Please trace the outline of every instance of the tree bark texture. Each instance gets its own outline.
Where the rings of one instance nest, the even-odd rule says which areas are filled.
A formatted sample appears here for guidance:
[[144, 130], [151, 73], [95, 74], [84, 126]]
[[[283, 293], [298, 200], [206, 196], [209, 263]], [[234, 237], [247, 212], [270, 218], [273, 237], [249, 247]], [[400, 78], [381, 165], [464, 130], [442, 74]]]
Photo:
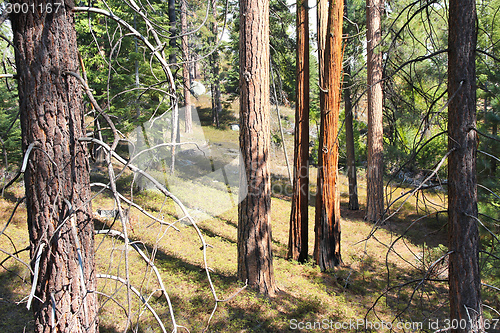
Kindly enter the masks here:
[[449, 278], [450, 320], [456, 319], [460, 323], [467, 323], [467, 328], [452, 330], [452, 332], [479, 332], [482, 328], [482, 308], [480, 292], [481, 284], [479, 266], [479, 245], [477, 195], [476, 164], [477, 134], [473, 129], [476, 125], [476, 93], [475, 70], [476, 26], [476, 9], [474, 0], [451, 0], [449, 4], [448, 77], [448, 94], [455, 97], [450, 100], [448, 108], [448, 145], [450, 150], [454, 149], [448, 159], [448, 221], [449, 243]]
[[[27, 218], [31, 249], [31, 263], [34, 270], [39, 248], [41, 254], [34, 299], [31, 304], [35, 318], [35, 332], [98, 332], [97, 307], [97, 296], [90, 291], [96, 290], [93, 227], [90, 199], [89, 172], [87, 148], [77, 140], [85, 135], [83, 117], [84, 113], [82, 95], [79, 82], [65, 71], [78, 72], [78, 62], [76, 38], [72, 9], [74, 5], [72, 1], [67, 1], [55, 12], [56, 6], [50, 1], [29, 1], [30, 8], [46, 8], [49, 2], [54, 10], [50, 13], [37, 10], [11, 15], [16, 53], [23, 147], [24, 153], [32, 143], [35, 147], [31, 152], [25, 175], [26, 202], [28, 214]], [[71, 214], [66, 200], [71, 204], [75, 214]]]
[[320, 267], [322, 271], [331, 270], [342, 263], [341, 254], [341, 246], [340, 205], [338, 185], [338, 158], [339, 150], [338, 139], [340, 102], [341, 98], [342, 64], [342, 30], [344, 5], [343, 0], [335, 0], [329, 2], [329, 8], [324, 67], [325, 71], [325, 89], [320, 93], [324, 95], [324, 106], [321, 110], [321, 120], [319, 144], [319, 159], [316, 204], [316, 224], [315, 244], [317, 248], [315, 252], [315, 261]]
[[182, 55], [184, 60], [183, 67], [184, 94], [185, 108], [185, 133], [192, 133], [192, 115], [191, 111], [190, 74], [189, 65], [190, 67], [189, 58], [189, 50], [187, 30], [187, 0], [181, 0], [181, 9], [180, 13], [181, 19], [181, 35], [182, 33], [181, 42]]
[[308, 166], [309, 156], [309, 39], [308, 0], [297, 0], [297, 39], [296, 62], [296, 96], [294, 154], [294, 174], [293, 189], [288, 248], [288, 253], [287, 257], [302, 262], [306, 261], [308, 257], [308, 205], [309, 183], [309, 170]]
[[[220, 115], [222, 111], [221, 97], [220, 80], [220, 65], [219, 52], [217, 48], [211, 56], [212, 61], [213, 81], [213, 92], [212, 97], [213, 103], [212, 114], [213, 124], [218, 128], [220, 124]], [[217, 43], [218, 34], [217, 13], [217, 0], [212, 0], [212, 11], [214, 18], [212, 25], [212, 29], [214, 44]]]
[[324, 88], [324, 66], [326, 37], [328, 20], [328, 0], [318, 0], [317, 17], [317, 21], [318, 29], [317, 27], [318, 49], [318, 55], [319, 77], [320, 87]]
[[353, 114], [351, 98], [351, 92], [350, 88], [351, 84], [350, 74], [351, 76], [350, 65], [345, 65], [345, 73], [347, 77], [346, 82], [346, 86], [344, 90], [345, 116], [346, 145], [347, 167], [349, 190], [349, 202], [348, 206], [350, 210], [359, 210], [357, 188], [356, 161], [355, 158], [354, 135], [353, 126]]
[[270, 124], [269, 57], [269, 0], [258, 1], [248, 0], [240, 0], [240, 149], [242, 158], [240, 164], [240, 203], [238, 209], [238, 278], [265, 294], [274, 295], [276, 291], [273, 268], [273, 263], [271, 247], [271, 228], [270, 224], [271, 192], [269, 166]]
[[366, 220], [374, 222], [379, 221], [382, 217], [384, 210], [383, 181], [383, 105], [382, 77], [383, 65], [382, 52], [379, 45], [381, 40], [381, 14], [383, 6], [383, 0], [366, 0], [367, 30], [367, 73], [368, 95], [368, 126], [367, 153], [368, 157], [367, 172], [367, 211]]

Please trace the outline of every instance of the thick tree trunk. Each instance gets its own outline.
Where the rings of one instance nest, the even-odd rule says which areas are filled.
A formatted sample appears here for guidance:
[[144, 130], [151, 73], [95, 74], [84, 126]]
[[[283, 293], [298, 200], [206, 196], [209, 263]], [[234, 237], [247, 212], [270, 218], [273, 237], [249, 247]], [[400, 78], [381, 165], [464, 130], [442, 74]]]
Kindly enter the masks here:
[[[212, 67], [213, 71], [213, 92], [212, 96], [213, 104], [213, 124], [218, 128], [220, 124], [220, 115], [222, 111], [221, 97], [220, 82], [220, 62], [218, 50], [216, 49], [212, 55], [213, 63]], [[212, 27], [212, 31], [214, 38], [214, 45], [217, 41], [218, 34], [217, 15], [217, 0], [213, 0], [212, 5], [212, 12], [214, 17], [214, 21]]]
[[353, 121], [353, 115], [350, 86], [352, 81], [350, 77], [351, 73], [349, 64], [345, 68], [346, 82], [347, 84], [344, 90], [345, 116], [346, 144], [347, 165], [347, 169], [349, 188], [349, 202], [348, 206], [350, 210], [358, 210], [359, 208], [357, 190], [357, 177], [356, 173], [355, 150], [354, 144]]
[[[476, 156], [477, 133], [473, 130], [476, 126], [476, 95], [475, 72], [476, 24], [476, 9], [474, 0], [451, 0], [449, 4], [448, 75], [448, 92], [450, 96], [455, 95], [450, 101], [448, 108], [448, 148], [453, 150], [448, 159], [448, 207], [449, 257], [449, 277], [450, 319], [465, 325], [451, 332], [479, 332], [482, 327], [482, 308], [480, 292], [481, 284], [479, 266], [479, 237], [477, 221], [478, 210], [477, 205]], [[467, 328], [463, 329], [466, 324]]]
[[[322, 91], [326, 91], [325, 75], [325, 50], [327, 30], [328, 18], [328, 0], [318, 0], [317, 11], [317, 25], [318, 61], [319, 81], [319, 85]], [[318, 250], [319, 248], [318, 237], [315, 237], [314, 249], [313, 256], [315, 259], [318, 258]], [[324, 110], [324, 94], [320, 92], [320, 110]], [[318, 234], [319, 220], [315, 218], [315, 226], [314, 228], [316, 236]], [[320, 164], [319, 159], [322, 157], [318, 153], [318, 165]]]
[[290, 223], [288, 253], [287, 257], [302, 262], [306, 261], [308, 257], [308, 218], [309, 170], [308, 166], [309, 154], [309, 39], [308, 0], [297, 0], [297, 39], [296, 62], [296, 99], [295, 132], [294, 174], [292, 204]]
[[367, 11], [367, 73], [368, 95], [368, 138], [367, 143], [368, 147], [367, 182], [367, 211], [366, 220], [374, 222], [379, 221], [382, 217], [384, 209], [383, 182], [383, 110], [382, 71], [383, 65], [382, 52], [379, 45], [381, 40], [381, 14], [383, 6], [383, 0], [366, 0]]
[[181, 42], [182, 54], [184, 62], [183, 65], [184, 96], [185, 106], [185, 133], [192, 133], [192, 125], [191, 102], [190, 84], [189, 55], [189, 50], [187, 30], [187, 0], [181, 0], [181, 35], [182, 33]]
[[252, 0], [240, 0], [240, 149], [242, 156], [240, 164], [240, 203], [238, 209], [238, 278], [265, 294], [274, 295], [276, 291], [273, 268], [273, 263], [271, 247], [271, 228], [270, 224], [271, 192], [269, 166], [270, 124], [269, 57], [269, 0], [256, 1]]
[[[180, 142], [179, 115], [177, 100], [172, 100], [172, 111], [171, 124], [172, 128], [171, 133], [171, 142], [173, 143]], [[168, 15], [170, 23], [170, 33], [171, 37], [178, 35], [176, 25], [177, 21], [175, 7], [175, 0], [168, 0]], [[169, 64], [176, 64], [177, 60], [176, 53], [177, 45], [176, 38], [171, 38], [169, 42], [170, 47]], [[173, 175], [175, 172], [176, 145], [172, 145], [171, 150], [171, 158], [170, 173]]]
[[[66, 1], [55, 14], [55, 4], [52, 13], [28, 10], [26, 14], [11, 14], [11, 19], [16, 49], [16, 62], [19, 78], [19, 92], [23, 146], [23, 152], [33, 145], [25, 175], [26, 201], [28, 213], [27, 221], [30, 238], [32, 265], [33, 270], [39, 253], [39, 270], [35, 272], [36, 285], [35, 296], [31, 304], [35, 317], [35, 332], [98, 332], [96, 293], [90, 292], [96, 290], [94, 255], [93, 225], [90, 201], [89, 170], [87, 148], [77, 140], [85, 136], [83, 120], [83, 101], [79, 82], [65, 71], [78, 71], [78, 63], [76, 39], [72, 9], [73, 1]], [[36, 8], [47, 8], [47, 1], [29, 1]]]
[[[168, 15], [170, 26], [170, 33], [171, 37], [176, 36], [177, 34], [177, 29], [176, 25], [177, 21], [175, 6], [175, 0], [168, 0]], [[177, 62], [176, 53], [177, 46], [177, 42], [176, 38], [171, 38], [169, 41], [170, 50], [169, 59], [169, 63], [174, 64]]]
[[342, 48], [343, 1], [330, 1], [329, 8], [325, 55], [325, 90], [322, 91], [324, 104], [321, 110], [321, 120], [319, 148], [319, 159], [316, 204], [316, 238], [315, 243], [318, 247], [315, 251], [315, 259], [322, 271], [330, 270], [342, 263], [340, 242], [341, 238], [340, 217], [340, 205], [338, 185], [338, 157], [339, 149], [337, 137], [341, 94]]

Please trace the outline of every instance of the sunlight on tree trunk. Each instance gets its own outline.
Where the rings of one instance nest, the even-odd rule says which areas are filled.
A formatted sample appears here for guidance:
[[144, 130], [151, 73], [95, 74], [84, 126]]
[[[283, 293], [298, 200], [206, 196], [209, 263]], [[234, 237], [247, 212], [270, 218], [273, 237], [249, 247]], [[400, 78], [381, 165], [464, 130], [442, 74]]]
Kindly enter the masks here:
[[[19, 81], [19, 95], [23, 144], [23, 152], [31, 145], [35, 147], [31, 153], [25, 175], [26, 204], [28, 213], [27, 219], [30, 238], [32, 265], [34, 270], [35, 259], [40, 250], [39, 271], [35, 271], [37, 281], [34, 298], [31, 304], [35, 317], [35, 332], [98, 332], [97, 307], [97, 294], [89, 291], [97, 290], [94, 263], [94, 230], [90, 200], [89, 167], [86, 147], [77, 140], [85, 136], [83, 100], [79, 82], [64, 71], [76, 71], [79, 67], [72, 3], [68, 1], [55, 12], [39, 11], [15, 14], [11, 16]], [[35, 8], [48, 5], [45, 1], [34, 1]]]
[[368, 95], [368, 128], [367, 151], [368, 158], [367, 169], [367, 207], [366, 218], [368, 221], [375, 222], [380, 220], [383, 214], [384, 208], [383, 185], [383, 104], [382, 78], [383, 66], [382, 52], [379, 45], [381, 41], [381, 14], [384, 4], [383, 0], [366, 0], [367, 32], [367, 73]]
[[240, 202], [238, 209], [238, 278], [264, 294], [274, 295], [277, 289], [274, 278], [271, 244], [271, 227], [270, 223], [271, 193], [269, 163], [270, 129], [269, 50], [269, 1], [240, 0], [240, 149], [241, 153], [240, 170]]
[[293, 194], [290, 221], [288, 252], [287, 257], [302, 262], [306, 261], [308, 257], [308, 219], [309, 171], [308, 162], [309, 158], [309, 39], [308, 0], [299, 0], [297, 3], [297, 39], [296, 62], [296, 77], [297, 79], [295, 125], [295, 141]]
[[477, 133], [472, 129], [476, 128], [476, 91], [475, 62], [476, 36], [476, 8], [474, 0], [451, 0], [449, 6], [448, 71], [448, 95], [452, 96], [448, 108], [448, 148], [453, 150], [448, 159], [448, 216], [449, 248], [452, 252], [449, 256], [449, 277], [450, 319], [466, 324], [468, 328], [459, 328], [451, 332], [480, 332], [482, 327], [482, 307], [480, 291], [481, 285], [479, 262], [479, 248], [480, 244], [478, 228], [478, 220], [476, 167]]
[[349, 189], [349, 202], [348, 206], [350, 210], [359, 210], [357, 188], [357, 184], [356, 163], [354, 142], [353, 119], [353, 114], [351, 98], [351, 91], [350, 87], [351, 83], [351, 74], [350, 65], [345, 65], [346, 85], [344, 92], [345, 114], [346, 149], [347, 169]]
[[316, 203], [315, 244], [315, 261], [320, 267], [322, 271], [330, 270], [342, 264], [340, 244], [341, 231], [340, 226], [340, 202], [338, 184], [338, 158], [339, 146], [337, 138], [341, 95], [342, 45], [343, 1], [330, 1], [328, 16], [328, 23], [326, 40], [324, 73], [325, 85], [322, 91], [324, 104], [321, 109], [321, 122], [318, 155], [319, 155]]
[[[171, 134], [171, 142], [173, 143], [180, 142], [179, 117], [177, 100], [173, 102], [171, 122], [172, 129]], [[168, 0], [168, 14], [170, 25], [170, 33], [171, 37], [176, 36], [177, 34], [176, 23], [177, 21], [175, 7], [175, 0]], [[171, 64], [177, 63], [177, 58], [176, 53], [177, 45], [176, 38], [171, 38], [169, 42], [170, 49], [169, 62]], [[176, 145], [172, 145], [171, 150], [171, 159], [170, 172], [172, 175], [175, 173], [176, 153]]]

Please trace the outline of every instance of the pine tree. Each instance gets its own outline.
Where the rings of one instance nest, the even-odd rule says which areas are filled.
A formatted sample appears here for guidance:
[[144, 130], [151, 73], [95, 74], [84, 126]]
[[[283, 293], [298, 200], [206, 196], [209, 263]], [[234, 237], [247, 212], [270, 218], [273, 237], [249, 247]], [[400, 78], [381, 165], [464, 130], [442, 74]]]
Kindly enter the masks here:
[[324, 64], [324, 85], [322, 89], [321, 122], [320, 126], [318, 176], [316, 202], [315, 243], [315, 261], [320, 267], [322, 271], [333, 269], [342, 263], [340, 247], [341, 228], [340, 223], [340, 202], [338, 186], [338, 159], [339, 145], [337, 137], [339, 126], [339, 117], [341, 96], [342, 50], [342, 30], [344, 6], [343, 1], [331, 1], [329, 5]]
[[238, 277], [240, 281], [246, 282], [260, 292], [270, 295], [274, 295], [276, 291], [274, 276], [271, 243], [271, 227], [270, 223], [271, 193], [269, 165], [270, 124], [269, 55], [269, 1], [240, 0], [240, 149], [242, 156], [240, 175], [240, 203], [238, 207]]
[[309, 58], [308, 0], [299, 0], [297, 3], [297, 19], [296, 86], [295, 141], [293, 187], [292, 206], [290, 220], [288, 251], [287, 257], [302, 262], [306, 261], [308, 256], [308, 220], [309, 170], [308, 166], [309, 162]]

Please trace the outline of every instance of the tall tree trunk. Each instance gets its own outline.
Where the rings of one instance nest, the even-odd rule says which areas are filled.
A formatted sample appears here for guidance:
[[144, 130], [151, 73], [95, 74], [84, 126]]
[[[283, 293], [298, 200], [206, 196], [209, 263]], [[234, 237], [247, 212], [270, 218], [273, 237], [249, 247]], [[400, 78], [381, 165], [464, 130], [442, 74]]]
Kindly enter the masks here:
[[308, 218], [309, 170], [308, 166], [309, 156], [309, 31], [308, 8], [308, 0], [297, 0], [297, 14], [296, 18], [297, 26], [296, 74], [296, 102], [295, 125], [295, 133], [294, 174], [292, 204], [290, 223], [288, 251], [287, 257], [302, 262], [306, 261], [308, 256]]
[[324, 104], [321, 110], [321, 122], [319, 144], [319, 159], [316, 204], [316, 239], [315, 243], [318, 247], [315, 252], [315, 259], [322, 271], [333, 269], [342, 263], [340, 241], [341, 237], [340, 218], [340, 205], [338, 185], [338, 144], [337, 135], [339, 128], [339, 115], [341, 95], [342, 48], [343, 0], [337, 0], [329, 2], [328, 23], [324, 63], [325, 75], [325, 90], [322, 90]]
[[[319, 77], [320, 95], [320, 110], [324, 110], [324, 94], [320, 91], [326, 91], [325, 74], [325, 50], [327, 30], [328, 18], [328, 0], [318, 0], [317, 11], [317, 22], [318, 64]], [[318, 237], [315, 237], [315, 241], [313, 253], [314, 259], [318, 258], [318, 250], [319, 248]], [[315, 218], [315, 226], [314, 228], [316, 236], [318, 234], [319, 220]], [[318, 166], [319, 164], [319, 159], [322, 157], [318, 153]]]
[[181, 9], [180, 13], [181, 17], [181, 38], [182, 54], [184, 62], [183, 65], [184, 97], [185, 103], [185, 133], [192, 133], [192, 125], [191, 102], [190, 84], [189, 57], [189, 50], [187, 30], [187, 0], [181, 0]]
[[238, 278], [265, 294], [274, 295], [276, 291], [273, 268], [273, 263], [271, 247], [271, 228], [270, 223], [271, 193], [269, 168], [270, 124], [269, 57], [269, 1], [240, 0], [240, 133], [240, 149], [242, 157], [240, 164], [240, 202], [238, 210]]
[[366, 220], [375, 222], [381, 219], [384, 211], [383, 180], [383, 112], [382, 70], [383, 66], [382, 52], [379, 46], [381, 39], [381, 14], [383, 6], [383, 0], [366, 0], [367, 30], [367, 73], [368, 95], [368, 138], [367, 143], [368, 147], [367, 184], [367, 211]]
[[[31, 250], [31, 263], [36, 275], [35, 294], [31, 304], [35, 318], [35, 332], [98, 332], [97, 307], [97, 295], [91, 291], [96, 290], [92, 212], [90, 202], [89, 169], [87, 148], [77, 140], [85, 135], [83, 119], [84, 115], [82, 96], [79, 82], [65, 71], [77, 71], [79, 66], [73, 13], [74, 1], [66, 1], [57, 12], [30, 10], [26, 13], [12, 14], [11, 19], [16, 50], [16, 62], [19, 78], [18, 85], [23, 152], [33, 145], [25, 175], [26, 202], [28, 214], [27, 218]], [[48, 1], [31, 1], [35, 8], [46, 8]], [[35, 270], [35, 262], [39, 258], [39, 271]]]
[[326, 39], [328, 19], [328, 0], [318, 0], [317, 17], [317, 22], [318, 54], [319, 78], [320, 85], [323, 89], [324, 79], [324, 64], [326, 43]]
[[[177, 29], [176, 25], [177, 21], [175, 6], [175, 0], [168, 0], [168, 15], [170, 26], [170, 33], [171, 37], [173, 37], [177, 35]], [[170, 50], [169, 59], [169, 63], [174, 65], [177, 61], [176, 53], [177, 47], [177, 43], [176, 38], [171, 38], [169, 41]]]
[[[171, 133], [171, 142], [173, 143], [180, 142], [179, 117], [178, 102], [174, 97], [171, 101], [173, 105], [172, 106], [172, 111], [171, 124], [172, 128]], [[177, 36], [177, 32], [176, 23], [177, 21], [175, 7], [175, 0], [168, 0], [168, 15], [170, 23], [170, 33], [171, 37]], [[177, 60], [176, 53], [177, 45], [176, 38], [171, 38], [169, 42], [170, 47], [169, 64], [176, 64]], [[170, 173], [173, 174], [175, 173], [175, 165], [176, 145], [174, 144], [171, 148], [171, 158]]]
[[350, 210], [358, 210], [359, 208], [357, 190], [357, 182], [356, 167], [354, 143], [353, 122], [353, 111], [351, 99], [351, 91], [350, 87], [352, 83], [350, 65], [346, 65], [345, 68], [346, 82], [347, 84], [344, 90], [345, 116], [346, 144], [347, 166], [349, 189], [349, 202], [348, 206]]
[[[218, 48], [212, 53], [213, 65], [212, 67], [213, 71], [213, 92], [212, 97], [214, 106], [213, 111], [213, 124], [219, 127], [220, 123], [220, 114], [222, 111], [221, 97], [220, 82], [220, 62]], [[217, 43], [218, 32], [217, 17], [217, 0], [213, 0], [212, 5], [212, 11], [214, 18], [212, 26], [212, 33], [214, 37], [214, 44]]]
[[473, 130], [476, 126], [476, 93], [475, 70], [476, 26], [476, 8], [474, 0], [451, 0], [449, 4], [448, 75], [448, 92], [450, 96], [455, 95], [449, 102], [448, 111], [448, 148], [453, 150], [448, 159], [448, 207], [449, 257], [449, 279], [450, 319], [468, 325], [465, 329], [459, 328], [451, 332], [479, 332], [482, 327], [482, 308], [480, 292], [481, 283], [479, 267], [479, 245], [477, 195], [476, 164], [477, 133]]

